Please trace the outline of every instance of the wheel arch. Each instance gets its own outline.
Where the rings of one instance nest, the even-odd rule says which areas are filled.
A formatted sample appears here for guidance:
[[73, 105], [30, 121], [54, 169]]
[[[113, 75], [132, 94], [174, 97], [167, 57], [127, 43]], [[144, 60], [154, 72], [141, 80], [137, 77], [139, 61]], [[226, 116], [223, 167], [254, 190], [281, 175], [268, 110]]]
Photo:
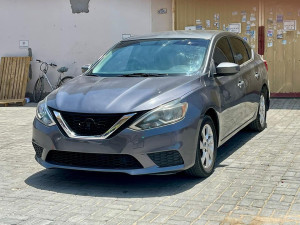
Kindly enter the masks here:
[[217, 135], [217, 143], [219, 143], [219, 136], [220, 132], [219, 119], [217, 112], [214, 110], [216, 109], [210, 108], [208, 109], [207, 109], [204, 115], [210, 116], [213, 121], [216, 131]]
[[267, 98], [267, 110], [269, 110], [270, 106], [270, 92], [268, 87], [266, 83], [264, 83], [262, 87], [262, 91], [266, 90], [267, 94], [266, 92], [267, 96], [266, 94]]

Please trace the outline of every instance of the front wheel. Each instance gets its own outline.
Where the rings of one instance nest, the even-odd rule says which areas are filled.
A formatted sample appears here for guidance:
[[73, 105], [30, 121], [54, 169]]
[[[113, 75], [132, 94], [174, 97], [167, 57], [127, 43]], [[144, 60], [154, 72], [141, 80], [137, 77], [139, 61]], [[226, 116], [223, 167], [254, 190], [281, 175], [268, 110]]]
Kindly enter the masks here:
[[74, 78], [70, 76], [67, 76], [62, 79], [61, 80], [58, 85], [58, 87], [59, 87], [68, 82], [72, 79]]
[[217, 136], [215, 127], [211, 117], [207, 116], [205, 116], [202, 123], [198, 140], [198, 146], [196, 150], [196, 157], [194, 166], [189, 169], [185, 171], [187, 175], [195, 177], [206, 177], [210, 176], [213, 172], [214, 167], [217, 153]]
[[36, 81], [33, 92], [34, 103], [35, 101], [36, 103], [42, 100], [44, 96], [44, 79], [45, 78], [41, 77]]
[[260, 99], [259, 106], [256, 119], [251, 123], [249, 125], [250, 129], [254, 130], [255, 131], [261, 132], [262, 131], [266, 128], [267, 124], [266, 122], [267, 112], [266, 102], [267, 98], [267, 92], [264, 90], [263, 90], [260, 96]]

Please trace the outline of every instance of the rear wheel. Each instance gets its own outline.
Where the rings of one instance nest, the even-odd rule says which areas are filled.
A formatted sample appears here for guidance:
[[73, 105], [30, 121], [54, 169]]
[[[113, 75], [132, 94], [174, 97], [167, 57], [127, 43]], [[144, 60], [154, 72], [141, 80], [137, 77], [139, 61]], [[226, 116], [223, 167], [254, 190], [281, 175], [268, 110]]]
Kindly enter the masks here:
[[68, 82], [72, 79], [74, 78], [70, 76], [67, 76], [63, 78], [58, 85], [58, 87], [59, 87]]
[[41, 77], [36, 81], [34, 88], [33, 93], [34, 102], [38, 102], [42, 100], [44, 96], [44, 79], [45, 78]]
[[211, 117], [207, 116], [205, 116], [202, 123], [198, 140], [198, 146], [196, 150], [196, 157], [194, 166], [184, 172], [189, 175], [195, 177], [206, 177], [210, 176], [213, 172], [214, 167], [217, 153], [217, 136], [215, 127]]
[[267, 92], [264, 88], [260, 96], [260, 99], [259, 106], [256, 119], [251, 123], [249, 125], [250, 128], [255, 131], [259, 131], [259, 132], [264, 130], [265, 129], [267, 125], [266, 121], [267, 113]]

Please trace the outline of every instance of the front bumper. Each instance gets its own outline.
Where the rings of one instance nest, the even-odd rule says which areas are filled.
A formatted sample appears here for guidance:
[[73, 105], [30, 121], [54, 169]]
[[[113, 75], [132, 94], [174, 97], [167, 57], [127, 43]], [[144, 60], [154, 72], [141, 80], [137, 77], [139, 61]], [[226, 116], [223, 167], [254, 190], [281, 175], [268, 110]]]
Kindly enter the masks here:
[[35, 157], [36, 161], [41, 165], [47, 169], [56, 168], [64, 169], [79, 170], [89, 171], [104, 172], [124, 173], [132, 175], [139, 175], [154, 174], [175, 173], [183, 170], [185, 165], [181, 165], [169, 167], [160, 168], [157, 166], [150, 167], [141, 169], [103, 169], [97, 168], [81, 167], [77, 167], [58, 165], [52, 164], [47, 162], [36, 156]]
[[[75, 139], [64, 136], [57, 125], [46, 127], [36, 119], [33, 121], [33, 135], [32, 142], [40, 147], [41, 151], [36, 157], [37, 162], [46, 168], [56, 168], [80, 170], [106, 172], [116, 172], [125, 173], [133, 175], [168, 173], [178, 172], [189, 168], [194, 165], [198, 138], [199, 119], [194, 119], [187, 118], [175, 124], [155, 129], [144, 131], [134, 131], [129, 129], [125, 129], [112, 138], [101, 140], [91, 140]], [[54, 163], [46, 158], [51, 150], [58, 151], [62, 151], [70, 153], [104, 154], [115, 155], [128, 155], [133, 157], [141, 164], [141, 168], [128, 169], [126, 168], [107, 168], [83, 166], [76, 166], [68, 164]], [[182, 158], [182, 163], [169, 166], [158, 166], [148, 154], [155, 153], [167, 152], [169, 151], [178, 152]]]

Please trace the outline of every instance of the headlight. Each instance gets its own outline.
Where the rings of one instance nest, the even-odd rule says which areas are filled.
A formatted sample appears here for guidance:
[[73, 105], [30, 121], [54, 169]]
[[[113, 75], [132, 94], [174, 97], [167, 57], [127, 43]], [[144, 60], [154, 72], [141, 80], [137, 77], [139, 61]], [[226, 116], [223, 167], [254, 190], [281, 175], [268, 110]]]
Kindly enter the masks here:
[[42, 123], [47, 126], [51, 126], [55, 125], [55, 124], [54, 120], [53, 120], [51, 115], [46, 104], [46, 99], [45, 99], [38, 103], [36, 111], [36, 118]]
[[176, 100], [169, 103], [163, 105], [147, 113], [130, 126], [131, 129], [136, 130], [145, 130], [159, 127], [171, 124], [173, 124], [180, 121], [184, 118], [188, 108], [188, 103], [184, 102], [185, 103], [179, 103], [180, 100]]

